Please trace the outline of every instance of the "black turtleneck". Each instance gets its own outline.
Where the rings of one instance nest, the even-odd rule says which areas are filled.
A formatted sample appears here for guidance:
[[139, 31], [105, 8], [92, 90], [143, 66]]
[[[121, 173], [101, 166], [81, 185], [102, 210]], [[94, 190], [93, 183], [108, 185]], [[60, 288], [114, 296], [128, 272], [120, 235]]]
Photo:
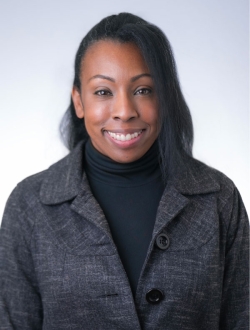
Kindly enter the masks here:
[[138, 160], [130, 163], [118, 163], [103, 155], [96, 150], [92, 145], [90, 141], [86, 142], [85, 157], [85, 170], [94, 196], [100, 205], [104, 213], [109, 224], [114, 242], [116, 245], [125, 270], [129, 279], [133, 294], [135, 295], [136, 289], [140, 274], [147, 252], [148, 247], [151, 240], [158, 205], [163, 192], [164, 186], [162, 180], [159, 163], [159, 156], [158, 147], [156, 142], [144, 156]]

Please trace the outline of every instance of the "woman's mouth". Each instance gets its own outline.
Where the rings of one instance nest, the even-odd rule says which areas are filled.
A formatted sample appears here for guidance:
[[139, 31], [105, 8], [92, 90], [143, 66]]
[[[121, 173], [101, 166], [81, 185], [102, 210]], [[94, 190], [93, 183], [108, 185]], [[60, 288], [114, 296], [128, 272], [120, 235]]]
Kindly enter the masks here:
[[143, 130], [138, 130], [140, 131], [136, 131], [132, 133], [124, 134], [120, 133], [116, 133], [108, 131], [107, 132], [109, 135], [110, 136], [115, 140], [122, 141], [129, 141], [136, 138], [141, 134]]

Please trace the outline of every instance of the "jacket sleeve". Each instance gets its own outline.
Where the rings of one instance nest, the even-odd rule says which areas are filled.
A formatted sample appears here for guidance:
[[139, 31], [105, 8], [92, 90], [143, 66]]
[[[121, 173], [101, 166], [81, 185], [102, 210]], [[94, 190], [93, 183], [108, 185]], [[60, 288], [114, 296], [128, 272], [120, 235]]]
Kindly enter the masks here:
[[225, 256], [224, 281], [223, 284], [222, 301], [220, 323], [220, 330], [249, 330], [249, 223], [246, 211], [239, 193], [235, 187], [234, 192], [225, 205], [223, 209], [223, 217], [227, 225], [227, 238]]
[[35, 329], [37, 330], [42, 329], [42, 305], [34, 270], [30, 245], [33, 226], [33, 219], [27, 216], [28, 203], [22, 202], [22, 191], [17, 187], [11, 195], [7, 203], [4, 214], [0, 231], [0, 319], [1, 329], [8, 330], [13, 329], [18, 330]]

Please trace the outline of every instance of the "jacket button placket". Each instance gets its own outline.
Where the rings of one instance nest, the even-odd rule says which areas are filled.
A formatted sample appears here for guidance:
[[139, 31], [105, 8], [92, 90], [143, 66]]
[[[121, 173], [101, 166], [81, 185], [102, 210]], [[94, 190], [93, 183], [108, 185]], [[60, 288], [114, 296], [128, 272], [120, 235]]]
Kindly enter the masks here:
[[[156, 304], [160, 303], [163, 300], [164, 296], [164, 292], [159, 289], [153, 288], [146, 293], [146, 299], [148, 303], [152, 304]], [[162, 250], [166, 250], [168, 249], [170, 244], [170, 240], [168, 236], [165, 232], [162, 232], [156, 237], [155, 244], [156, 247]]]

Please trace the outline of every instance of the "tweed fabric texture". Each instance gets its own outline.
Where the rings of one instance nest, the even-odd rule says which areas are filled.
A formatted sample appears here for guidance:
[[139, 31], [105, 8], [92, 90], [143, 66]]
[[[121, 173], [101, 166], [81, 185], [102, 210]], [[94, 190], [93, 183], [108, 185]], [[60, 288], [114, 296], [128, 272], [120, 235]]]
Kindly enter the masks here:
[[[0, 330], [18, 329], [22, 330], [71, 330], [75, 329], [94, 330], [178, 330], [248, 330], [248, 247], [249, 225], [246, 212], [239, 193], [233, 183], [223, 174], [191, 158], [186, 160], [185, 165], [181, 166], [175, 179], [169, 182], [165, 189], [159, 205], [151, 241], [138, 283], [135, 299], [133, 298], [127, 277], [121, 262], [106, 219], [99, 205], [91, 193], [84, 169], [83, 158], [83, 145], [79, 144], [73, 152], [47, 170], [24, 180], [14, 189], [7, 203], [0, 232]], [[164, 294], [163, 300], [154, 305], [147, 302], [146, 293], [153, 288], [160, 289]], [[163, 230], [171, 240], [168, 250], [160, 250], [155, 245], [156, 238]]]

